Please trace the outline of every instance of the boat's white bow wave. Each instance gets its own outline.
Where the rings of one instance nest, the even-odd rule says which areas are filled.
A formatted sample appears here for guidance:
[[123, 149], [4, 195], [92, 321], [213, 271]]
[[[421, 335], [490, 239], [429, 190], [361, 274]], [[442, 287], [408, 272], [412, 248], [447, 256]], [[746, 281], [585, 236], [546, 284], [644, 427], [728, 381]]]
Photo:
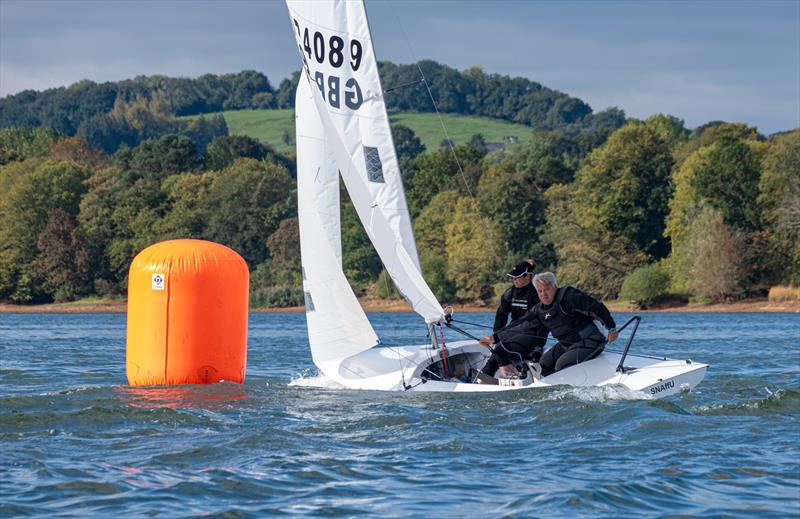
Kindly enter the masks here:
[[346, 388], [324, 374], [319, 372], [305, 372], [297, 375], [291, 379], [288, 385], [294, 387], [304, 387], [330, 389], [344, 389]]
[[599, 387], [593, 386], [580, 387], [566, 386], [561, 386], [548, 395], [543, 400], [559, 401], [562, 400], [576, 400], [584, 402], [599, 402], [618, 401], [641, 400], [653, 400], [654, 397], [641, 391], [631, 389], [623, 385], [608, 385]]

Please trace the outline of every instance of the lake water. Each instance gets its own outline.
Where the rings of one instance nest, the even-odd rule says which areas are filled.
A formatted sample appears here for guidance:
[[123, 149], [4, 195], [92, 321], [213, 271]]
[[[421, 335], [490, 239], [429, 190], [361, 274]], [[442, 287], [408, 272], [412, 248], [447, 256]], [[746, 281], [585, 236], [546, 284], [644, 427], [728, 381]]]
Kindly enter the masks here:
[[[147, 388], [128, 388], [125, 375], [125, 314], [70, 315], [0, 314], [0, 516], [191, 516], [260, 517], [270, 515], [400, 517], [619, 517], [700, 516], [798, 517], [800, 505], [800, 314], [645, 314], [632, 350], [711, 363], [707, 377], [695, 391], [656, 402], [618, 388], [556, 388], [500, 394], [458, 395], [366, 392], [337, 389], [319, 376], [310, 359], [303, 314], [254, 314], [250, 317], [247, 383]], [[418, 343], [423, 339], [420, 321], [412, 314], [370, 314], [370, 318], [386, 344]], [[458, 314], [462, 320], [491, 324], [491, 314]], [[618, 324], [631, 316], [619, 314]]]

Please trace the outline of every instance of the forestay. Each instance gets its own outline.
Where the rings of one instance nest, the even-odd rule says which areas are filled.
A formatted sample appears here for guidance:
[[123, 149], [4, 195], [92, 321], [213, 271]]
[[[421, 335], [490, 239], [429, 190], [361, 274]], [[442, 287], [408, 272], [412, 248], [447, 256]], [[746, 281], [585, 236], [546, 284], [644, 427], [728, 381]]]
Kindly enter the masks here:
[[[304, 75], [315, 107], [325, 140], [361, 221], [388, 272], [404, 297], [428, 324], [440, 321], [444, 313], [422, 276], [388, 119], [363, 1], [344, 1], [322, 2], [286, 0], [304, 68]], [[311, 109], [300, 105], [306, 100], [298, 96], [297, 111]], [[298, 141], [298, 163], [302, 153], [308, 153], [308, 148], [301, 149]]]

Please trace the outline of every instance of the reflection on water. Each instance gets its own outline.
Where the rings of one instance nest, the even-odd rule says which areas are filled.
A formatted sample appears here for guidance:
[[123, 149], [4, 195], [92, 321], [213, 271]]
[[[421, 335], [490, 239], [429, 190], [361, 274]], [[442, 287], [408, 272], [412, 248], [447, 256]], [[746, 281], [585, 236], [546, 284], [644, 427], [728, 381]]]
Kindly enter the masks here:
[[114, 391], [123, 397], [131, 406], [148, 409], [159, 408], [167, 408], [176, 409], [181, 408], [215, 410], [221, 410], [229, 407], [231, 402], [240, 399], [246, 398], [247, 394], [241, 385], [230, 383], [218, 383], [220, 384], [165, 386], [149, 386], [145, 387], [121, 386], [115, 387]]

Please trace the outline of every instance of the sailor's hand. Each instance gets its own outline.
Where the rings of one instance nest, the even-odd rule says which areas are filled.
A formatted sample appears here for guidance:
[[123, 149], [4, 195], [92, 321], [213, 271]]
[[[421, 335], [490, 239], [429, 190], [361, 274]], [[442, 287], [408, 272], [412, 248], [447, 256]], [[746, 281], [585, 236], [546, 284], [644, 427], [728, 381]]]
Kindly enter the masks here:
[[445, 321], [448, 325], [451, 323], [452, 319], [453, 311], [453, 307], [450, 305], [448, 305], [443, 308], [444, 312], [443, 311]]
[[607, 337], [607, 341], [610, 343], [614, 341], [618, 338], [619, 334], [616, 330], [610, 330]]
[[493, 340], [492, 336], [485, 336], [479, 340], [479, 342], [482, 346], [489, 347], [493, 344]]

